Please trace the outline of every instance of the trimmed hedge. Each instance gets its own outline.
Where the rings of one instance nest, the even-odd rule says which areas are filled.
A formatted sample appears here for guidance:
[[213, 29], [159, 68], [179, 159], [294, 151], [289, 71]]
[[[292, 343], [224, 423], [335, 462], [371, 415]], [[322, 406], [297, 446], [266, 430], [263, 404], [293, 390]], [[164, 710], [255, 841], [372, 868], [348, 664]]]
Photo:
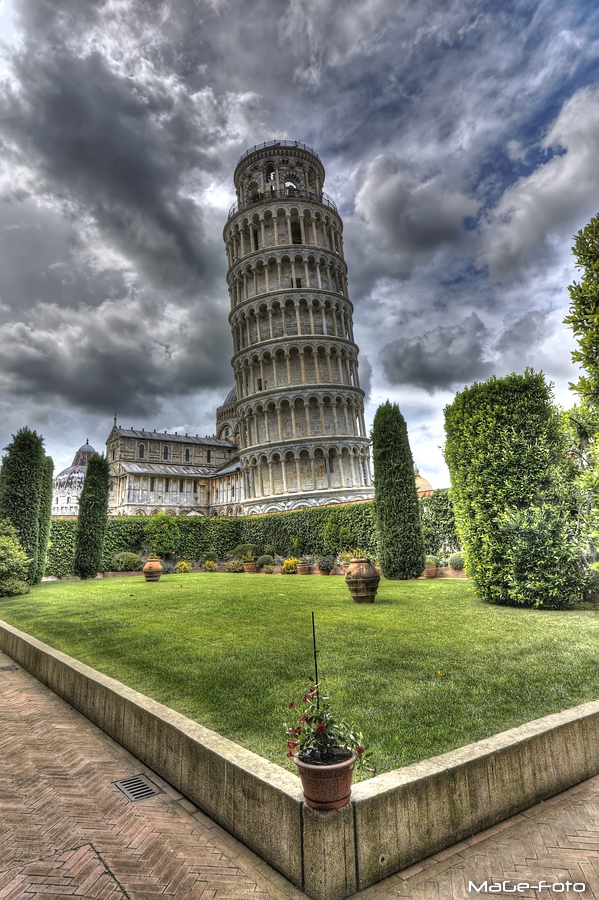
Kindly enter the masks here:
[[[298, 537], [304, 553], [317, 556], [326, 553], [323, 534], [331, 512], [331, 507], [320, 507], [258, 517], [177, 517], [178, 541], [175, 551], [183, 559], [196, 560], [211, 553], [221, 560], [241, 543], [254, 543], [262, 550], [268, 544], [273, 545], [275, 553], [285, 557], [292, 546], [291, 537]], [[104, 543], [102, 571], [110, 571], [114, 556], [122, 552], [144, 553], [148, 550], [149, 536], [147, 529], [149, 517], [119, 517], [108, 520]], [[49, 576], [65, 577], [73, 574], [75, 520], [53, 519], [51, 524], [50, 543], [45, 574]], [[374, 551], [374, 538], [371, 502], [334, 508], [340, 524], [350, 529], [355, 538], [356, 546]]]
[[462, 548], [456, 526], [453, 505], [449, 489], [436, 489], [432, 495], [421, 497], [419, 501], [421, 514], [422, 530], [426, 553], [444, 558]]
[[299, 553], [317, 556], [329, 552], [323, 536], [333, 509], [337, 525], [350, 530], [355, 540], [355, 546], [374, 551], [374, 531], [372, 502], [366, 502], [344, 506], [311, 508], [257, 517], [239, 517], [242, 524], [242, 537], [240, 542], [255, 543], [262, 548], [266, 545], [272, 545], [276, 555], [284, 556], [294, 549], [292, 537], [299, 537]]
[[451, 478], [451, 493], [457, 525], [465, 550], [466, 568], [480, 596], [490, 603], [551, 608], [566, 607], [581, 597], [583, 586], [582, 552], [576, 533], [573, 469], [567, 458], [567, 447], [558, 412], [552, 402], [552, 393], [542, 374], [527, 369], [524, 374], [491, 379], [464, 389], [445, 410], [446, 447], [445, 456]]

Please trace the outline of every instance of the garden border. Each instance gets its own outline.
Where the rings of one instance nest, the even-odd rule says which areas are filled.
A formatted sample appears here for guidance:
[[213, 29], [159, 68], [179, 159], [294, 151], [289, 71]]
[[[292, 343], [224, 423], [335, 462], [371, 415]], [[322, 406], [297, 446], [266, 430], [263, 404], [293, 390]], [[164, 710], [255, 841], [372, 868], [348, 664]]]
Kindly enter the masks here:
[[599, 773], [599, 701], [593, 701], [528, 723], [442, 755], [379, 776], [355, 785], [349, 807], [322, 813], [304, 806], [299, 777], [5, 623], [0, 621], [0, 649], [116, 740], [315, 900], [341, 900], [414, 863]]

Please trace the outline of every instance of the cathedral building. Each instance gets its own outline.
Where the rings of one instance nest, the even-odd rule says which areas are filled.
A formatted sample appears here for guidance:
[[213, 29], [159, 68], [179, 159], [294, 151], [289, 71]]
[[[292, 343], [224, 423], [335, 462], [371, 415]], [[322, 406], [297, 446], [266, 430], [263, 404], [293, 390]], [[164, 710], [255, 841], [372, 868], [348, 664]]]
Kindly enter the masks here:
[[161, 511], [176, 515], [240, 515], [242, 511], [241, 502], [243, 498], [240, 466], [235, 445], [230, 441], [195, 435], [128, 429], [118, 426], [115, 422], [106, 444], [107, 456], [110, 466], [109, 516], [128, 515], [151, 515]]
[[140, 431], [114, 425], [106, 444], [111, 471], [110, 515], [151, 515], [160, 510], [179, 515], [250, 515], [368, 500], [373, 497], [370, 455], [358, 369], [359, 350], [353, 334], [353, 307], [348, 294], [347, 268], [343, 251], [343, 223], [333, 200], [323, 192], [325, 170], [317, 154], [305, 145], [289, 141], [273, 141], [253, 147], [241, 157], [233, 174], [237, 198], [229, 212], [223, 234], [228, 262], [229, 320], [233, 343], [232, 365], [235, 385], [217, 411], [215, 437], [207, 437]]

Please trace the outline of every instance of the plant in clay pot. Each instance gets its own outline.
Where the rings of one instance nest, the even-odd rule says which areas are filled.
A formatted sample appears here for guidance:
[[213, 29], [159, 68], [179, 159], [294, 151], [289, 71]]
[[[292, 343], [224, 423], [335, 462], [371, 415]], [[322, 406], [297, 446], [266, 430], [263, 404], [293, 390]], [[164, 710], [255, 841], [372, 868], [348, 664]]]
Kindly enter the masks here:
[[281, 574], [296, 574], [297, 572], [298, 559], [295, 557], [289, 557], [284, 560]]
[[332, 554], [326, 554], [318, 558], [317, 563], [319, 570], [320, 575], [329, 575], [332, 569], [334, 568], [336, 560]]
[[255, 554], [250, 550], [245, 553], [242, 557], [243, 570], [247, 573], [252, 573], [256, 571]]
[[[366, 770], [375, 775], [375, 769], [367, 765], [370, 761], [371, 752], [366, 749], [362, 735], [355, 727], [335, 717], [329, 708], [328, 697], [320, 693], [316, 655], [315, 630], [313, 630], [315, 671], [315, 682], [297, 706], [293, 701], [288, 706], [289, 712], [293, 714], [294, 721], [284, 723], [287, 737], [287, 758], [293, 758], [299, 770], [306, 804], [312, 808], [321, 810], [341, 808], [349, 802], [354, 769]], [[314, 629], [314, 614], [311, 615]]]
[[437, 562], [437, 558], [433, 555], [427, 555], [425, 558], [425, 567], [422, 575], [426, 578], [433, 578], [436, 576]]
[[298, 560], [297, 567], [297, 574], [304, 575], [310, 574], [310, 572], [312, 561], [310, 557], [302, 557]]
[[346, 571], [353, 557], [353, 553], [348, 551], [341, 551], [338, 555], [339, 563]]

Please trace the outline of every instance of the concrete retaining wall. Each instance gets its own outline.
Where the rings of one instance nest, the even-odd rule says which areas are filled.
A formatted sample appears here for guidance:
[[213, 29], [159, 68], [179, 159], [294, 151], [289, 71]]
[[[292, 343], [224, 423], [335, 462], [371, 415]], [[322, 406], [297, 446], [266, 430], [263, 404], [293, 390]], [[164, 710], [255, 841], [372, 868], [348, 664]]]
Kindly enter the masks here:
[[350, 806], [323, 814], [303, 805], [299, 779], [280, 767], [0, 621], [0, 648], [180, 791], [315, 900], [340, 900], [411, 864], [500, 821], [599, 772], [599, 700], [546, 717], [445, 754], [355, 785]]

